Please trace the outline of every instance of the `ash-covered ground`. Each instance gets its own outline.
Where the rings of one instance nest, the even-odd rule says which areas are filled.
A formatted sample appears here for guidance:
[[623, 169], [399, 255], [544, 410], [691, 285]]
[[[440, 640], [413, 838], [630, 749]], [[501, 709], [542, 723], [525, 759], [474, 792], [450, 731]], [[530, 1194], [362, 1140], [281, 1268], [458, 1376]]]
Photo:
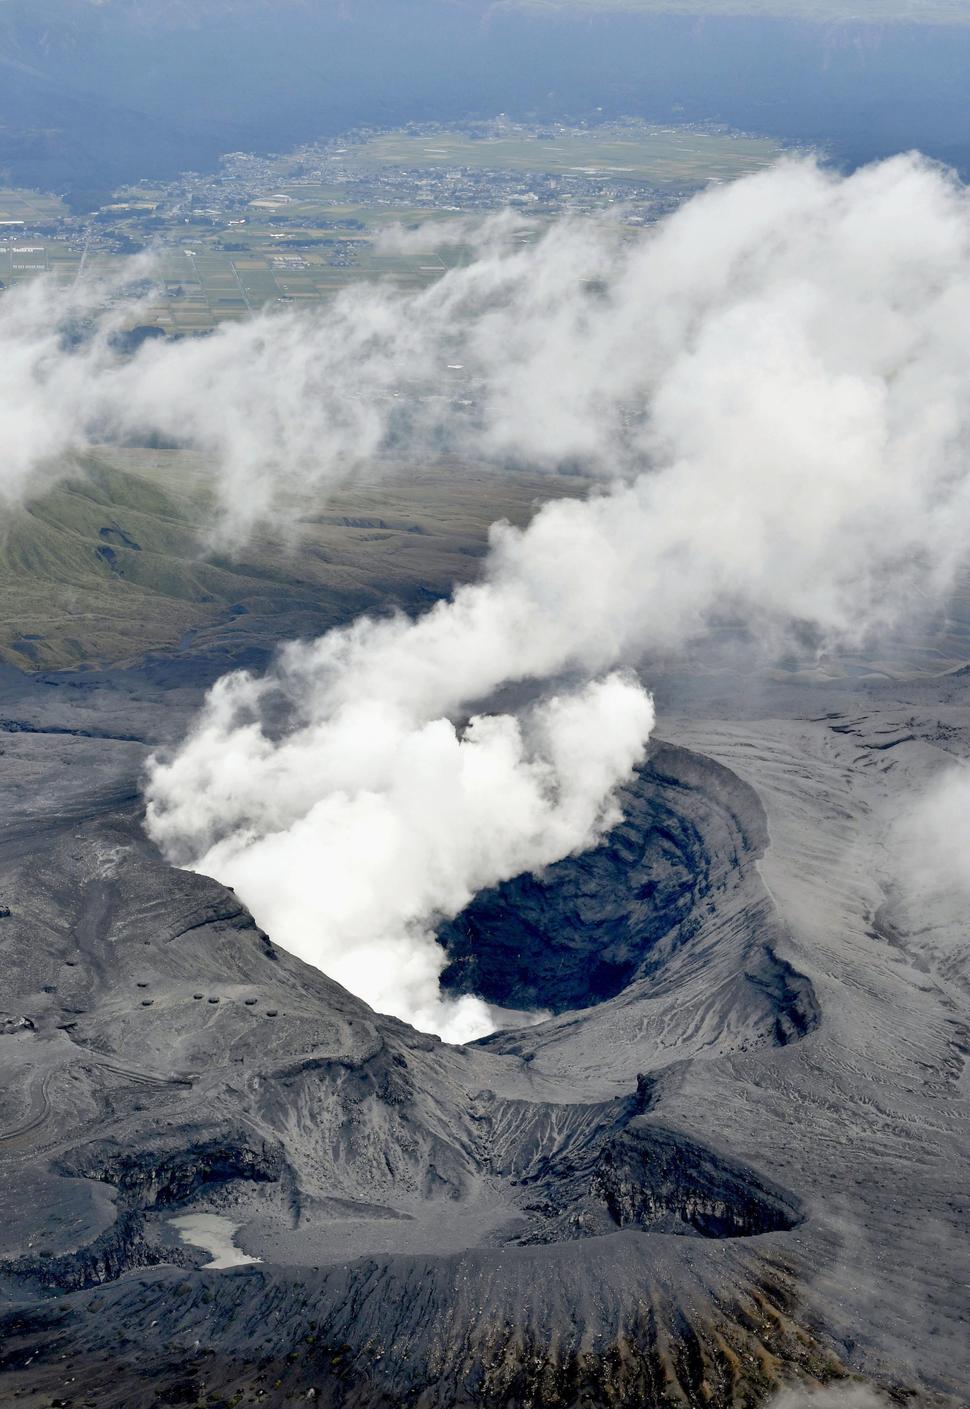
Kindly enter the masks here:
[[685, 669], [658, 675], [659, 736], [622, 798], [624, 820], [597, 849], [486, 893], [439, 934], [449, 951], [448, 988], [550, 1013], [548, 1020], [460, 1048], [382, 1016], [272, 943], [229, 889], [166, 864], [142, 831], [141, 770], [152, 746], [180, 736], [224, 657], [192, 647], [121, 669], [2, 676], [0, 907], [2, 1089], [0, 1093], [0, 1403], [41, 1406], [280, 1405], [303, 1399], [336, 1406], [616, 1406], [761, 1404], [783, 1386], [862, 1381], [919, 1404], [966, 1404], [970, 1373], [967, 1152], [970, 1141], [968, 974], [964, 903], [954, 894], [914, 908], [893, 842], [899, 815], [970, 743], [970, 683], [951, 621], [942, 674], [910, 643], [891, 672], [856, 662], [838, 678]]

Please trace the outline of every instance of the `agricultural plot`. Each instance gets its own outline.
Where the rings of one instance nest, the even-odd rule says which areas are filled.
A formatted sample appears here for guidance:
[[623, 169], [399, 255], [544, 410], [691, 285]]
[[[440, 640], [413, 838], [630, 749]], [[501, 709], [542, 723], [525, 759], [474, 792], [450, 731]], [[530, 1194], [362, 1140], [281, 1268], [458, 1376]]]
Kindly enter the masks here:
[[58, 196], [28, 190], [12, 189], [0, 189], [0, 234], [3, 228], [13, 223], [35, 224], [60, 220], [68, 214], [67, 208]]
[[[733, 179], [772, 163], [781, 151], [775, 142], [762, 138], [625, 122], [593, 128], [532, 129], [499, 121], [470, 132], [426, 128], [377, 133], [347, 143], [270, 158], [239, 156], [214, 177], [190, 176], [168, 188], [141, 184], [121, 189], [87, 226], [72, 221], [57, 198], [24, 191], [0, 191], [0, 218], [24, 222], [0, 228], [0, 284], [6, 286], [45, 273], [68, 285], [82, 273], [110, 273], [120, 267], [121, 249], [148, 245], [157, 251], [158, 296], [150, 307], [140, 306], [136, 319], [177, 335], [197, 334], [274, 306], [304, 306], [328, 300], [359, 280], [390, 280], [405, 291], [425, 287], [468, 256], [465, 248], [448, 245], [407, 254], [382, 252], [379, 237], [389, 225], [441, 224], [516, 202], [541, 222], [567, 210], [580, 214], [608, 206], [669, 205], [707, 181]], [[53, 239], [48, 228], [61, 222], [65, 236]]]
[[372, 137], [349, 155], [355, 165], [375, 167], [449, 167], [557, 174], [603, 175], [661, 186], [699, 183], [714, 179], [733, 179], [770, 164], [780, 156], [780, 146], [771, 139], [638, 124], [633, 129], [620, 125], [581, 131], [555, 128], [532, 135], [517, 131], [507, 136], [476, 136], [447, 131], [431, 136], [409, 132], [393, 132]]
[[441, 254], [404, 256], [380, 254], [375, 248], [373, 227], [348, 236], [307, 226], [287, 232], [285, 250], [269, 231], [255, 225], [244, 232], [233, 231], [234, 251], [219, 250], [215, 242], [194, 241], [192, 249], [167, 249], [160, 254], [160, 280], [164, 298], [150, 310], [152, 320], [173, 331], [190, 332], [253, 313], [272, 305], [313, 303], [329, 299], [346, 286], [362, 279], [390, 278], [403, 287], [419, 287], [439, 277], [461, 255], [452, 248]]
[[75, 277], [79, 259], [65, 242], [51, 241], [36, 234], [38, 226], [54, 226], [67, 215], [67, 211], [58, 197], [37, 192], [14, 189], [0, 189], [0, 284], [7, 286], [37, 275], [53, 273], [69, 281]]

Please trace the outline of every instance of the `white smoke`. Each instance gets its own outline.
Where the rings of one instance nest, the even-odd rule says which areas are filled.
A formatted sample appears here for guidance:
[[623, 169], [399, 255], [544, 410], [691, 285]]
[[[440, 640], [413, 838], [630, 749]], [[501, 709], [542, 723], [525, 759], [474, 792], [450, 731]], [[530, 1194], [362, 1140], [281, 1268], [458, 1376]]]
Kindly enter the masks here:
[[614, 676], [571, 695], [554, 697], [522, 718], [477, 716], [462, 730], [400, 696], [389, 679], [380, 695], [316, 706], [277, 743], [253, 719], [270, 690], [302, 714], [308, 712], [301, 673], [285, 669], [297, 651], [291, 647], [271, 682], [237, 674], [216, 685], [201, 726], [170, 765], [156, 765], [149, 788], [149, 828], [157, 840], [196, 868], [233, 886], [272, 935], [379, 1009], [455, 1040], [470, 1040], [495, 1028], [488, 1007], [478, 999], [445, 1000], [437, 985], [445, 958], [428, 925], [435, 916], [454, 916], [483, 888], [524, 870], [536, 870], [590, 844], [620, 817], [609, 797], [642, 753], [654, 718], [651, 702], [639, 686]]
[[[716, 613], [742, 616], [760, 632], [807, 623], [822, 646], [893, 623], [914, 601], [944, 592], [965, 552], [970, 493], [970, 209], [964, 188], [915, 156], [886, 162], [844, 179], [798, 162], [702, 194], [653, 231], [629, 238], [613, 224], [565, 222], [527, 246], [500, 230], [469, 264], [418, 294], [358, 287], [320, 314], [260, 318], [193, 344], [150, 345], [131, 361], [91, 360], [87, 380], [76, 374], [57, 435], [81, 437], [92, 424], [175, 432], [220, 457], [227, 517], [240, 534], [273, 503], [390, 454], [409, 457], [442, 449], [550, 466], [577, 461], [606, 485], [587, 500], [548, 503], [523, 532], [496, 525], [483, 578], [419, 619], [367, 620], [287, 651], [267, 682], [242, 678], [218, 686], [183, 751], [151, 774], [149, 827], [171, 855], [230, 880], [275, 937], [399, 1013], [455, 1031], [434, 1003], [440, 956], [429, 937], [435, 917], [453, 912], [477, 887], [550, 861], [595, 839], [610, 817], [610, 798], [650, 732], [650, 702], [633, 682], [601, 677], [656, 650], [683, 647]], [[598, 683], [524, 719], [478, 720], [466, 734], [448, 723], [513, 681], [552, 681], [568, 672]], [[51, 374], [36, 403], [50, 401]]]
[[894, 940], [925, 969], [929, 968], [939, 980], [970, 992], [970, 946], [967, 942], [966, 916], [970, 898], [970, 764], [954, 761], [911, 795], [906, 808], [898, 810], [888, 831], [887, 879], [888, 919], [894, 930]]
[[[315, 321], [295, 314], [264, 315], [195, 340], [146, 342], [134, 356], [126, 356], [115, 336], [138, 315], [138, 307], [121, 297], [132, 273], [151, 275], [152, 263], [148, 257], [116, 281], [83, 282], [67, 294], [52, 280], [40, 279], [4, 293], [0, 303], [0, 500], [9, 504], [43, 491], [55, 476], [72, 471], [77, 453], [93, 440], [153, 434], [208, 452], [218, 467], [216, 538], [241, 543], [259, 522], [286, 516], [294, 494], [305, 496], [372, 463], [386, 435], [393, 402], [377, 347], [381, 330], [366, 325], [366, 297], [341, 301], [327, 317]], [[352, 364], [369, 345], [374, 356], [361, 394], [353, 385]]]
[[[155, 431], [211, 452], [221, 465], [222, 519], [241, 536], [289, 495], [319, 488], [384, 456], [426, 455], [438, 448], [550, 466], [579, 461], [588, 471], [633, 482], [651, 464], [665, 473], [656, 494], [673, 494], [700, 519], [696, 532], [749, 549], [785, 572], [793, 541], [799, 574], [809, 552], [825, 567], [813, 593], [837, 595], [846, 581], [855, 611], [862, 577], [840, 555], [857, 541], [889, 539], [904, 566], [927, 545], [922, 535], [931, 498], [957, 462], [966, 433], [964, 340], [969, 306], [966, 193], [952, 179], [916, 158], [899, 158], [842, 179], [796, 161], [701, 195], [655, 229], [628, 239], [613, 221], [565, 221], [528, 246], [514, 240], [515, 221], [489, 221], [473, 261], [415, 295], [384, 285], [356, 285], [322, 311], [263, 315], [200, 340], [148, 343], [133, 360], [81, 353], [49, 344], [64, 315], [56, 288], [0, 299], [0, 348], [13, 360], [25, 332], [45, 340], [44, 366], [0, 386], [0, 464], [49, 458], [93, 434]], [[936, 507], [940, 572], [948, 569], [954, 538], [945, 494]], [[882, 583], [872, 582], [862, 606], [879, 609]]]
[[528, 238], [538, 233], [541, 228], [538, 221], [512, 209], [504, 209], [484, 216], [474, 215], [450, 218], [446, 221], [426, 221], [415, 226], [391, 225], [381, 231], [375, 243], [376, 252], [383, 255], [432, 255], [437, 251], [461, 246], [479, 253], [500, 244]]
[[909, 895], [923, 908], [936, 896], [964, 909], [970, 897], [970, 765], [954, 763], [916, 796], [907, 811], [896, 819], [892, 834], [894, 865], [904, 881]]
[[115, 279], [88, 278], [65, 289], [50, 278], [23, 282], [0, 297], [0, 507], [8, 507], [25, 496], [38, 494], [71, 468], [70, 453], [81, 445], [96, 418], [83, 410], [117, 358], [111, 339], [137, 311], [138, 304], [129, 297], [131, 285], [148, 274], [151, 262], [138, 258], [127, 263], [121, 276]]

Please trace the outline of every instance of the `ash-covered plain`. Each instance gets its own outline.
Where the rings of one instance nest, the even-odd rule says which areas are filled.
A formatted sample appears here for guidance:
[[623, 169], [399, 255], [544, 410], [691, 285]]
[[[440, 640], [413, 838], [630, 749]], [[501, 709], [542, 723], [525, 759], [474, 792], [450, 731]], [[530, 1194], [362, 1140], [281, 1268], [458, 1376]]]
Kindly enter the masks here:
[[[760, 1404], [784, 1384], [874, 1383], [912, 1403], [962, 1404], [968, 1378], [965, 1154], [969, 1126], [964, 913], [934, 914], [932, 941], [905, 906], [891, 840], [900, 797], [932, 780], [966, 746], [970, 700], [965, 670], [935, 676], [915, 657], [896, 678], [660, 675], [664, 728], [622, 796], [624, 820], [592, 851], [486, 893], [438, 934], [450, 954], [445, 987], [552, 1014], [542, 1023], [455, 1047], [377, 1013], [267, 938], [229, 889], [167, 864], [143, 834], [140, 776], [149, 747], [181, 732], [203, 686], [226, 662], [174, 653], [122, 670], [3, 676], [2, 1007], [2, 1403], [114, 1406], [315, 1402], [336, 1405]], [[186, 1216], [210, 1215], [223, 1263], [182, 1237]]]

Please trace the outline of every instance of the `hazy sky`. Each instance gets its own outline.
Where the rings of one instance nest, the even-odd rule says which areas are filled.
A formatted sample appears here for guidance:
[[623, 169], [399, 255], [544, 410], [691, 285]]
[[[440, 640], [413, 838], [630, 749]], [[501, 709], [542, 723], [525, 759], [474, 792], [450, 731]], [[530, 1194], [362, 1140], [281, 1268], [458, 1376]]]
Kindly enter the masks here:
[[[743, 0], [743, 15], [727, 0], [688, 0], [672, 9], [649, 0], [607, 6], [597, 0], [531, 4], [461, 0], [210, 0], [206, 3], [117, 0], [96, 7], [87, 0], [0, 0], [0, 163], [19, 183], [64, 191], [78, 206], [103, 203], [114, 183], [212, 167], [225, 150], [280, 150], [364, 124], [387, 127], [415, 120], [452, 122], [504, 113], [520, 118], [577, 120], [632, 115], [654, 120], [714, 122], [791, 140], [824, 144], [849, 165], [915, 147], [970, 171], [970, 107], [965, 100], [970, 48], [968, 0], [771, 0], [778, 12], [769, 16], [766, 0]], [[827, 13], [823, 23], [803, 23], [801, 4]], [[917, 25], [886, 23], [886, 16], [919, 20]], [[853, 22], [856, 13], [877, 23]]]
[[906, 22], [924, 24], [961, 24], [970, 22], [970, 0], [497, 0], [497, 8], [505, 5], [540, 11], [567, 9], [602, 13], [610, 10], [649, 14], [686, 14], [694, 16], [738, 16], [800, 19], [831, 24], [843, 24], [861, 21], [870, 24]]

